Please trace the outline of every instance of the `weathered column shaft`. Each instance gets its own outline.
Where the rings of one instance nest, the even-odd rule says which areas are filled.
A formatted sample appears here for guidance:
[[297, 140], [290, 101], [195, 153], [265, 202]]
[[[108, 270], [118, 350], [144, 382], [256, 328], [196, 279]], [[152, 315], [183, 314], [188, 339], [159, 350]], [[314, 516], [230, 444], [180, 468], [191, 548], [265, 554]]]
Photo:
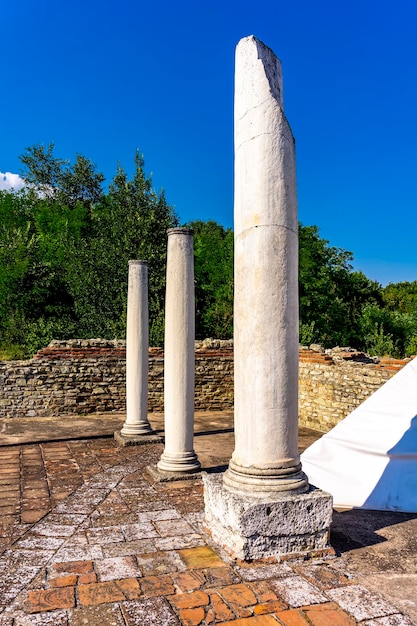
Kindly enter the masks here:
[[235, 490], [252, 490], [255, 483], [261, 491], [279, 490], [304, 491], [308, 486], [299, 464], [298, 443], [298, 228], [295, 171], [295, 151], [292, 133], [283, 111], [281, 64], [272, 51], [252, 36], [239, 42], [236, 53], [235, 94], [235, 287], [234, 314], [235, 396], [235, 428], [236, 446], [225, 480], [226, 485]]
[[165, 434], [165, 448], [157, 467], [161, 471], [184, 472], [192, 472], [201, 468], [193, 449], [194, 425], [194, 359], [195, 323], [194, 284], [194, 259], [192, 230], [184, 228], [175, 228], [168, 231], [167, 278], [166, 286], [164, 386]]
[[239, 41], [236, 52], [235, 116], [235, 296], [234, 319], [235, 401], [235, 450], [224, 476], [203, 475], [206, 522], [213, 538], [238, 558], [249, 560], [327, 548], [333, 501], [329, 495], [309, 487], [307, 479], [301, 470], [298, 453], [298, 270], [297, 217], [294, 139], [283, 112], [281, 65], [273, 52], [252, 36]]
[[126, 348], [126, 420], [121, 431], [123, 436], [147, 434], [152, 432], [147, 416], [148, 402], [148, 358], [149, 336], [148, 307], [148, 270], [146, 261], [136, 260], [129, 260], [127, 315]]

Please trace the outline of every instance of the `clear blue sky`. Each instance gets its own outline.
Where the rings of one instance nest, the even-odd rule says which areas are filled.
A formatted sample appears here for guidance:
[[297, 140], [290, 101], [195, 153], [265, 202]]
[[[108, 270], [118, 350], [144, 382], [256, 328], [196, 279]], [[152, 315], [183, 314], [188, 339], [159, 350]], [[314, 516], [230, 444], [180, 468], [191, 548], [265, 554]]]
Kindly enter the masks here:
[[136, 147], [144, 154], [147, 173], [152, 172], [155, 188], [164, 187], [169, 202], [174, 205], [181, 221], [214, 219], [226, 226], [233, 226], [233, 92], [234, 50], [239, 38], [253, 34], [274, 50], [283, 63], [285, 111], [296, 138], [299, 218], [306, 225], [316, 224], [331, 244], [354, 252], [355, 267], [381, 283], [417, 280], [417, 108], [417, 2], [413, 0], [251, 0], [173, 1], [99, 0], [23, 0], [2, 5], [0, 46], [3, 74], [1, 103], [0, 172], [21, 172], [19, 156], [29, 144], [55, 142], [57, 156], [73, 159], [77, 152], [92, 159], [110, 182], [119, 161], [131, 174]]

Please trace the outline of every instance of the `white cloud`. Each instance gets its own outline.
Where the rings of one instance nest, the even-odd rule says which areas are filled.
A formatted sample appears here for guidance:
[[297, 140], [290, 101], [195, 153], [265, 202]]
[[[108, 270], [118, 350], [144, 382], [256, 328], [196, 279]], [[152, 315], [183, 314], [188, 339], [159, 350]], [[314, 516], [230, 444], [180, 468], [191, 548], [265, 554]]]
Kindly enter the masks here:
[[14, 174], [9, 172], [0, 172], [0, 190], [10, 190], [12, 189], [16, 191], [21, 189], [25, 184], [22, 178], [18, 174]]

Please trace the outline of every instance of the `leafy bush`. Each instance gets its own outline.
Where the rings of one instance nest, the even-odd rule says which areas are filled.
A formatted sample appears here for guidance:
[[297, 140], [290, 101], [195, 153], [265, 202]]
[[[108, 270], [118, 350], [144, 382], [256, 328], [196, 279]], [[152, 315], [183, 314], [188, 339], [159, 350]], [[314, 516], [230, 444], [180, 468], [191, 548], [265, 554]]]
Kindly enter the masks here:
[[24, 352], [26, 357], [31, 357], [39, 350], [45, 347], [54, 339], [76, 338], [76, 325], [71, 319], [65, 318], [51, 318], [47, 319], [41, 316], [41, 318], [27, 322], [24, 344]]
[[316, 322], [312, 321], [308, 324], [304, 324], [300, 321], [299, 328], [299, 343], [304, 346], [308, 346], [316, 341], [315, 327], [315, 323]]
[[[53, 339], [77, 337], [124, 338], [126, 325], [128, 262], [131, 258], [148, 260], [150, 344], [163, 346], [166, 260], [166, 230], [178, 224], [178, 219], [172, 207], [167, 204], [164, 193], [153, 190], [151, 178], [145, 174], [143, 157], [136, 153], [134, 174], [130, 179], [120, 166], [106, 193], [102, 187], [104, 178], [90, 161], [81, 155], [76, 156], [74, 163], [55, 157], [52, 146], [31, 146], [21, 158], [26, 168], [25, 178], [29, 186], [17, 193], [0, 192], [0, 343], [6, 354], [16, 353], [30, 355]], [[320, 236], [318, 227], [299, 224], [299, 243], [300, 342], [304, 344], [319, 343], [326, 347], [347, 345], [376, 354], [388, 353], [398, 356], [417, 352], [417, 281], [392, 284], [384, 288], [352, 269], [350, 252], [332, 246]], [[196, 336], [200, 339], [211, 337], [226, 339], [233, 336], [233, 232], [212, 221], [204, 222], [198, 220], [188, 224], [194, 231], [196, 318]]]
[[405, 347], [405, 356], [413, 356], [417, 355], [417, 334], [415, 334], [410, 337]]
[[0, 361], [17, 360], [25, 359], [26, 355], [23, 347], [19, 345], [15, 344], [11, 344], [5, 345], [0, 346]]

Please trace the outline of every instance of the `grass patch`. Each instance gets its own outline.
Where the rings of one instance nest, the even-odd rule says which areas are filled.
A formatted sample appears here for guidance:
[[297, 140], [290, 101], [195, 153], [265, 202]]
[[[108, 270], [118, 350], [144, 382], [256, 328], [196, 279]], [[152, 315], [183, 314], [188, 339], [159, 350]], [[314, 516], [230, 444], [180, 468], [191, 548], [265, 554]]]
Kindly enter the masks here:
[[0, 346], [0, 361], [21, 360], [27, 358], [24, 347], [17, 344], [11, 344], [5, 345]]

